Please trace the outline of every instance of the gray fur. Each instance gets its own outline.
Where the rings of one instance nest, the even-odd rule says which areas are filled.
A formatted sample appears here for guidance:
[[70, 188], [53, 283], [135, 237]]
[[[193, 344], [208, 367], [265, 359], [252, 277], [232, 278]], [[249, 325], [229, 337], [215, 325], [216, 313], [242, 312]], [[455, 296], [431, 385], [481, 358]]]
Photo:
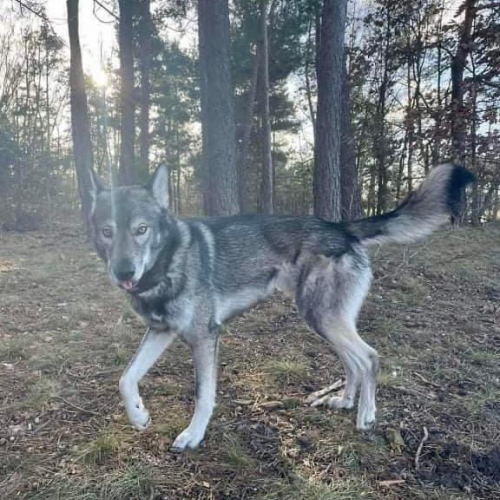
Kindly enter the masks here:
[[295, 298], [299, 312], [311, 328], [330, 343], [343, 361], [348, 376], [343, 397], [329, 399], [328, 405], [337, 408], [352, 408], [360, 386], [357, 425], [359, 429], [369, 429], [375, 422], [375, 378], [379, 365], [377, 352], [361, 339], [356, 330], [356, 319], [371, 282], [371, 272], [366, 247], [375, 242], [407, 242], [426, 235], [445, 221], [456, 196], [452, 191], [463, 188], [468, 178], [459, 167], [443, 165], [435, 168], [416, 193], [397, 210], [386, 215], [345, 224], [334, 224], [312, 217], [259, 216], [183, 219], [173, 218], [166, 210], [166, 168], [160, 167], [147, 187], [123, 187], [112, 190], [104, 189], [96, 179], [92, 220], [94, 242], [98, 253], [107, 263], [112, 282], [126, 289], [134, 308], [148, 325], [148, 330], [137, 352], [121, 378], [120, 389], [131, 424], [142, 430], [149, 424], [149, 416], [139, 395], [138, 382], [176, 337], [180, 336], [192, 348], [196, 379], [196, 408], [191, 424], [174, 441], [173, 449], [195, 448], [202, 441], [215, 404], [218, 327], [226, 320], [269, 296], [278, 288]]

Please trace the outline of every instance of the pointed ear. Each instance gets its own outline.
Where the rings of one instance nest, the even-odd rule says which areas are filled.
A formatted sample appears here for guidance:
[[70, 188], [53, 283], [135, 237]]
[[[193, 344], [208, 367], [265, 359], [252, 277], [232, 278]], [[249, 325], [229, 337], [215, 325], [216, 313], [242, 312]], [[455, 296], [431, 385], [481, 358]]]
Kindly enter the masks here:
[[91, 167], [90, 170], [90, 194], [92, 198], [94, 201], [96, 200], [98, 195], [101, 191], [105, 189], [104, 185], [95, 172]]
[[168, 168], [165, 163], [161, 163], [156, 169], [152, 177], [148, 183], [147, 187], [150, 191], [157, 202], [162, 208], [168, 210], [169, 201], [168, 196]]

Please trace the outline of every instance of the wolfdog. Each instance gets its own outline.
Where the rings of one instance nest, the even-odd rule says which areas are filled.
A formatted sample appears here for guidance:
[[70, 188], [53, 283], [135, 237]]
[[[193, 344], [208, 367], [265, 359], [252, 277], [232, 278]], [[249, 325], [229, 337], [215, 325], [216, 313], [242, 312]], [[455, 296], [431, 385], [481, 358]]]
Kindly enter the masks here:
[[409, 243], [425, 236], [446, 222], [457, 209], [463, 189], [472, 179], [470, 172], [459, 166], [444, 164], [434, 168], [416, 191], [396, 209], [388, 213], [351, 222], [334, 223], [314, 217], [264, 216], [257, 215], [183, 219], [175, 217], [168, 211], [167, 167], [160, 164], [147, 185], [109, 189], [92, 173], [92, 189], [91, 232], [98, 255], [106, 262], [111, 282], [126, 291], [136, 312], [145, 320], [147, 330], [139, 347], [120, 379], [119, 386], [129, 420], [137, 429], [145, 429], [151, 420], [139, 394], [138, 383], [177, 336], [191, 347], [195, 372], [195, 410], [190, 424], [173, 442], [173, 451], [197, 447], [203, 439], [215, 405], [217, 370], [218, 331], [223, 322], [269, 296], [277, 288], [294, 297], [299, 312], [309, 327], [329, 342], [342, 361], [346, 372], [345, 387], [342, 396], [324, 396], [320, 402], [331, 408], [353, 408], [358, 387], [360, 391], [356, 426], [364, 431], [374, 426], [376, 377], [379, 361], [377, 352], [360, 338], [356, 329], [356, 320], [372, 278], [367, 248], [373, 245], [388, 243]]

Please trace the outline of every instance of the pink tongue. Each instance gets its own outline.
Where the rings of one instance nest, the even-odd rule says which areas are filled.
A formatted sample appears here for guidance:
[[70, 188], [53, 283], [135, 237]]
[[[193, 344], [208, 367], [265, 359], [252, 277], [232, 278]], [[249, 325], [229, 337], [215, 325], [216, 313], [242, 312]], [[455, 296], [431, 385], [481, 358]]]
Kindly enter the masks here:
[[131, 281], [124, 281], [122, 284], [125, 289], [128, 290], [132, 289], [134, 285], [135, 284]]

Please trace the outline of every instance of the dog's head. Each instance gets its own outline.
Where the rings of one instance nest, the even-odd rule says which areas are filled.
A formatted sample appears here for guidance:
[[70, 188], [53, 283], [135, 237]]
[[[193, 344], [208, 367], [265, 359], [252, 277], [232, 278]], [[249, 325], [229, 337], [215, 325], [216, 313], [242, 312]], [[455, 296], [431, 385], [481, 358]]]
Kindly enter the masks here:
[[169, 236], [169, 231], [174, 225], [167, 212], [168, 204], [168, 173], [166, 165], [159, 165], [151, 179], [145, 186], [131, 186], [112, 188], [105, 187], [93, 171], [91, 174], [91, 195], [93, 200], [90, 221], [94, 245], [99, 255], [107, 264], [111, 282], [130, 292], [134, 291], [143, 277], [154, 265], [159, 254], [164, 247]]

